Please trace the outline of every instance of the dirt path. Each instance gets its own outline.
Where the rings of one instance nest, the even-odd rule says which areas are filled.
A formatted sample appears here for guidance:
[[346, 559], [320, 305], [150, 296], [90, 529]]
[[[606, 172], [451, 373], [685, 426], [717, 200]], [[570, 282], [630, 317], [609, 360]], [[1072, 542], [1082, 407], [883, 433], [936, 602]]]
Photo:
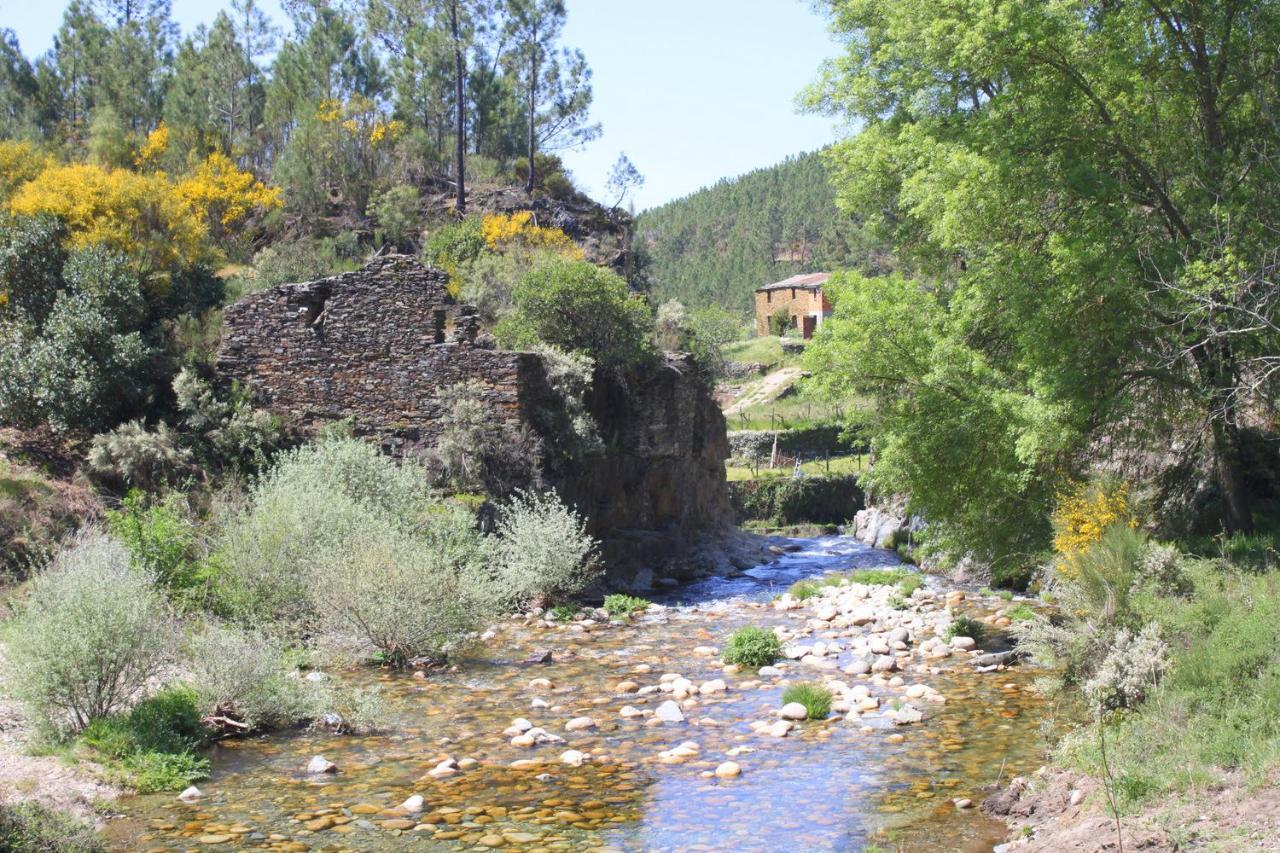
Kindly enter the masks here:
[[791, 366], [782, 368], [765, 376], [759, 385], [748, 392], [724, 410], [726, 416], [733, 415], [757, 405], [776, 399], [784, 391], [804, 375], [804, 371], [798, 367]]

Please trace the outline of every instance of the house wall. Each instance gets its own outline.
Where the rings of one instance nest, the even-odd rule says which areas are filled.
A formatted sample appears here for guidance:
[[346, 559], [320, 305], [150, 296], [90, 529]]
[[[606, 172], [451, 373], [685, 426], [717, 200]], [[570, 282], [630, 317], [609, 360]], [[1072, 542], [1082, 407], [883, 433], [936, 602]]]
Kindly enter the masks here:
[[497, 419], [519, 429], [546, 390], [542, 360], [534, 354], [504, 351], [477, 345], [478, 322], [473, 308], [456, 303], [446, 291], [447, 275], [401, 255], [378, 259], [361, 270], [310, 283], [282, 285], [244, 298], [227, 309], [217, 367], [222, 375], [250, 387], [259, 405], [284, 416], [303, 431], [313, 431], [328, 422], [351, 417], [359, 434], [377, 435], [388, 449], [400, 451], [433, 445], [439, 432], [440, 390], [471, 379], [483, 386], [480, 396]]
[[755, 304], [758, 336], [765, 336], [769, 334], [769, 318], [781, 308], [787, 308], [793, 326], [798, 326], [800, 317], [817, 315], [819, 326], [823, 315], [831, 312], [831, 305], [821, 288], [797, 287], [758, 291], [755, 294]]

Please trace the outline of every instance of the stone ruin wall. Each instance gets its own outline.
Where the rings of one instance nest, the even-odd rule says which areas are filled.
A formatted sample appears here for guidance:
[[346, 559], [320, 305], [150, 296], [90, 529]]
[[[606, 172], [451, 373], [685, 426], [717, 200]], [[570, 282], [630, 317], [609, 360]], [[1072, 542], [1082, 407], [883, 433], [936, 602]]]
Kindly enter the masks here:
[[518, 430], [546, 390], [541, 358], [533, 354], [497, 350], [478, 338], [479, 324], [473, 308], [458, 303], [446, 292], [447, 275], [404, 256], [388, 256], [356, 271], [309, 283], [281, 285], [246, 297], [227, 309], [217, 366], [221, 375], [250, 387], [258, 405], [288, 418], [294, 426], [312, 432], [327, 423], [350, 417], [361, 435], [378, 435], [385, 448], [399, 453], [435, 444], [442, 412], [438, 392], [460, 382], [477, 381], [484, 387], [481, 397], [498, 419]]

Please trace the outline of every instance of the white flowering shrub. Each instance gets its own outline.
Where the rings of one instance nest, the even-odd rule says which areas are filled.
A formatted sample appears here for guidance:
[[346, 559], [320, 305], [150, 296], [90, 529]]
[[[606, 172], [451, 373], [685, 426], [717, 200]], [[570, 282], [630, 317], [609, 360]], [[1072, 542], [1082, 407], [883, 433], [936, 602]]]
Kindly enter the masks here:
[[1122, 628], [1114, 636], [1104, 657], [1091, 678], [1083, 685], [1085, 693], [1097, 712], [1136, 707], [1149, 695], [1169, 669], [1169, 646], [1160, 638], [1158, 625], [1150, 623], [1136, 634]]
[[596, 559], [597, 541], [586, 532], [584, 519], [552, 493], [540, 494], [523, 492], [518, 494], [500, 510], [498, 521], [498, 597], [510, 604], [521, 605], [532, 603], [544, 604], [579, 593], [602, 574], [602, 569]]

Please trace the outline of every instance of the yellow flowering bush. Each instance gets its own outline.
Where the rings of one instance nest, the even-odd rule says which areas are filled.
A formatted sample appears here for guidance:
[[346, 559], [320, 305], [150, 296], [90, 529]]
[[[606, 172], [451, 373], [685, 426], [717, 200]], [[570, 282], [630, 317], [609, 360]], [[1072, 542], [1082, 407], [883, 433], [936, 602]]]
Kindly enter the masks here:
[[170, 132], [168, 127], [164, 122], [160, 122], [158, 126], [151, 132], [135, 156], [135, 163], [139, 168], [148, 169], [157, 167], [161, 158], [167, 152], [170, 141]]
[[223, 227], [231, 226], [241, 221], [256, 209], [270, 210], [282, 206], [281, 192], [278, 187], [267, 187], [250, 173], [241, 170], [223, 153], [215, 151], [188, 177], [178, 183], [176, 190], [190, 204], [204, 215], [211, 224], [216, 223]]
[[484, 217], [482, 223], [483, 236], [488, 247], [496, 251], [506, 251], [516, 248], [534, 249], [551, 251], [574, 260], [581, 260], [584, 256], [582, 249], [573, 242], [571, 238], [560, 229], [535, 225], [531, 211], [521, 211], [510, 214], [491, 214]]
[[9, 198], [17, 188], [33, 179], [49, 166], [51, 158], [28, 141], [0, 140], [0, 201]]
[[1137, 528], [1137, 520], [1132, 516], [1127, 485], [1123, 483], [1104, 482], [1082, 482], [1059, 494], [1052, 520], [1055, 532], [1053, 546], [1059, 556], [1058, 569], [1065, 577], [1074, 577], [1078, 572], [1075, 562], [1096, 543], [1102, 540], [1107, 530], [1118, 523], [1131, 528]]

